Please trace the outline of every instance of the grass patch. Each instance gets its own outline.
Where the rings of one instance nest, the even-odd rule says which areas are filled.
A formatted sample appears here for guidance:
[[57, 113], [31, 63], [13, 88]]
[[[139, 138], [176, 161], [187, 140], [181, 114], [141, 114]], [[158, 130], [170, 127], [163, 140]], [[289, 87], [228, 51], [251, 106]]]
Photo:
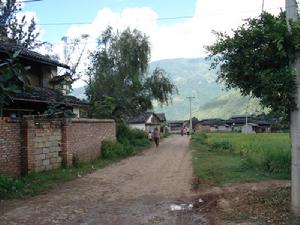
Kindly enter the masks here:
[[5, 176], [0, 176], [0, 199], [7, 199], [22, 198], [22, 197], [35, 195], [51, 188], [61, 183], [68, 181], [73, 180], [85, 174], [93, 172], [97, 169], [102, 168], [117, 160], [98, 159], [89, 162], [83, 163], [77, 163], [76, 167], [66, 168], [61, 168], [54, 170], [49, 171], [37, 172], [32, 173], [27, 176], [16, 178]]
[[77, 155], [74, 155], [73, 160], [73, 167], [69, 168], [60, 168], [55, 170], [32, 173], [27, 176], [15, 178], [4, 176], [0, 176], [0, 199], [8, 199], [21, 198], [27, 196], [35, 195], [67, 181], [73, 180], [83, 175], [104, 167], [112, 163], [137, 153], [152, 145], [152, 142], [148, 140], [148, 136], [145, 132], [134, 129], [130, 129], [126, 126], [119, 128], [118, 142], [104, 141], [102, 143], [102, 157], [92, 161], [81, 163]]
[[235, 134], [232, 133], [228, 134], [213, 133], [209, 134], [200, 133], [196, 133], [192, 135], [191, 146], [193, 150], [193, 164], [194, 172], [197, 177], [203, 178], [213, 184], [221, 185], [229, 183], [264, 180], [265, 179], [290, 179], [290, 157], [288, 149], [289, 143], [288, 135], [286, 134], [253, 135]]

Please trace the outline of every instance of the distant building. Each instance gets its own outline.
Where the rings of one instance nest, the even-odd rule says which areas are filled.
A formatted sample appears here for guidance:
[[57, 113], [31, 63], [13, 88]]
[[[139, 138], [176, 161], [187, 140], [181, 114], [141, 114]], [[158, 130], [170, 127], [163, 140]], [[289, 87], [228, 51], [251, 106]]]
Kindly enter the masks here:
[[170, 132], [173, 133], [180, 132], [180, 128], [183, 127], [185, 127], [187, 125], [185, 121], [183, 120], [174, 120], [172, 121], [168, 121], [168, 124], [170, 128]]
[[153, 131], [155, 127], [158, 127], [160, 130], [161, 125], [161, 121], [157, 114], [156, 114], [153, 112], [143, 112], [138, 115], [127, 119], [127, 124], [128, 122], [129, 127], [139, 129], [144, 131], [148, 133]]
[[230, 132], [231, 130], [230, 126], [227, 123], [226, 125], [226, 120], [221, 119], [217, 118], [212, 118], [214, 119], [207, 119], [199, 121], [195, 126], [195, 130], [197, 131], [208, 132], [219, 132], [217, 131], [224, 132]]
[[262, 120], [259, 119], [254, 116], [250, 115], [241, 115], [237, 116], [234, 116], [227, 120], [226, 123], [230, 126], [232, 131], [236, 132], [249, 133], [266, 133], [271, 132], [271, 125], [268, 121]]

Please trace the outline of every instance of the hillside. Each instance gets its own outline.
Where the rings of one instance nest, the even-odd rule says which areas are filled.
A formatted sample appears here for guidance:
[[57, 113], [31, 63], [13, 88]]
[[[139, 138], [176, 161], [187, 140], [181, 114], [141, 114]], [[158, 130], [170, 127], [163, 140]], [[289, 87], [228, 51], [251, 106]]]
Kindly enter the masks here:
[[[193, 115], [202, 119], [216, 117], [223, 118], [227, 118], [233, 115], [242, 114], [246, 113], [246, 110], [249, 98], [241, 96], [238, 91], [223, 92], [221, 86], [215, 82], [216, 78], [216, 71], [209, 70], [210, 64], [208, 61], [202, 58], [186, 59], [170, 59], [155, 61], [150, 64], [150, 71], [154, 70], [157, 67], [164, 69], [169, 77], [171, 78], [179, 90], [179, 94], [173, 97], [173, 103], [168, 106], [164, 106], [162, 107], [155, 103], [154, 112], [165, 112], [168, 120], [184, 119], [189, 117], [189, 103], [186, 97], [191, 96], [195, 97], [193, 100]], [[255, 113], [261, 111], [257, 100], [251, 98], [247, 112], [250, 113]], [[74, 89], [72, 94], [80, 98], [85, 98], [83, 87]]]
[[220, 118], [227, 119], [234, 115], [253, 114], [261, 114], [262, 112], [267, 113], [269, 109], [263, 109], [260, 105], [258, 99], [255, 99], [241, 96], [240, 92], [235, 90], [223, 93], [212, 100], [204, 104], [204, 105], [193, 111], [193, 115], [200, 119], [211, 118]]
[[165, 112], [168, 120], [181, 119], [189, 114], [189, 106], [188, 99], [185, 97], [192, 96], [196, 98], [193, 101], [193, 105], [197, 107], [201, 106], [206, 103], [210, 101], [215, 97], [222, 93], [221, 86], [215, 82], [216, 78], [216, 72], [209, 70], [210, 65], [209, 62], [201, 58], [195, 59], [174, 59], [162, 60], [151, 63], [150, 68], [151, 70], [158, 66], [166, 71], [169, 77], [173, 80], [177, 87], [179, 91], [178, 95], [174, 97], [172, 105], [161, 107], [157, 105], [155, 107], [155, 111], [160, 112]]

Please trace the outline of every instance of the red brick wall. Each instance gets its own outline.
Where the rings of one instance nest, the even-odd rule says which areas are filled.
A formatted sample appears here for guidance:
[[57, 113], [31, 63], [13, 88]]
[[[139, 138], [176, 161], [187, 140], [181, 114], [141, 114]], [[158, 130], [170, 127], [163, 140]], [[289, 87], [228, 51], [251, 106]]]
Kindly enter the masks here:
[[0, 117], [0, 174], [11, 175], [20, 175], [21, 171], [21, 125], [20, 121], [13, 122], [6, 119], [1, 119]]
[[39, 119], [32, 117], [27, 117], [21, 121], [15, 122], [11, 122], [4, 120], [0, 120], [0, 174], [11, 175], [17, 175], [29, 173], [35, 171], [49, 170], [57, 168], [63, 163], [66, 165], [72, 165], [72, 160], [73, 156], [77, 155], [80, 161], [87, 161], [97, 158], [101, 153], [101, 141], [105, 139], [115, 140], [116, 136], [116, 131], [115, 122], [111, 120], [81, 119], [65, 120], [59, 120]]
[[101, 142], [105, 139], [115, 140], [116, 136], [116, 129], [114, 120], [108, 120], [86, 119], [73, 119], [70, 125], [70, 128], [68, 136], [69, 138], [69, 147], [73, 155], [77, 155], [81, 161], [86, 161], [94, 159], [98, 157], [101, 153]]

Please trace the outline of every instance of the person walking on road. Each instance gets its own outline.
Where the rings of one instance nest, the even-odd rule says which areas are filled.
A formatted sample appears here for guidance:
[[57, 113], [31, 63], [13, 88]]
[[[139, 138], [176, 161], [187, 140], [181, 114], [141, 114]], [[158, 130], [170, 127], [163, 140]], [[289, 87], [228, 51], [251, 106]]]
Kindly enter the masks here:
[[180, 129], [181, 136], [183, 136], [184, 132], [184, 128], [182, 126]]
[[157, 127], [153, 130], [152, 137], [155, 142], [156, 146], [157, 148], [159, 146], [160, 132], [158, 128]]

